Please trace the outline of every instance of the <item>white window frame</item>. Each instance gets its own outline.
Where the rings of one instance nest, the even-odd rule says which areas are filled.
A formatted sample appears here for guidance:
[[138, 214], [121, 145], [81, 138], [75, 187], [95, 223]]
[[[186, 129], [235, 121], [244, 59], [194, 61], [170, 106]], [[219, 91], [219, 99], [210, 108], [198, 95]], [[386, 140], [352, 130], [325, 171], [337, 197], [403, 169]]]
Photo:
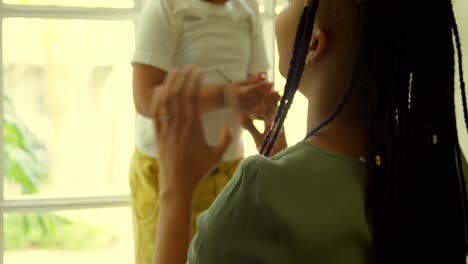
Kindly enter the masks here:
[[[94, 197], [54, 198], [46, 199], [5, 199], [4, 194], [4, 174], [3, 176], [4, 161], [2, 156], [0, 160], [0, 264], [4, 263], [4, 215], [7, 213], [24, 213], [65, 210], [89, 209], [100, 208], [123, 207], [129, 206], [129, 195], [98, 196]], [[4, 18], [12, 18], [16, 17], [33, 18], [66, 19], [120, 20], [125, 20], [132, 21], [136, 24], [139, 14], [147, 0], [135, 0], [133, 8], [92, 8], [70, 7], [46, 6], [32, 6], [10, 5], [5, 4], [0, 0], [0, 65], [3, 67], [3, 24]], [[261, 10], [264, 21], [274, 21], [276, 18], [275, 7], [278, 0], [265, 0], [265, 5]], [[272, 67], [276, 66], [274, 52], [275, 48], [274, 28], [271, 28], [271, 39], [265, 39], [266, 45], [272, 45], [270, 50], [274, 53], [270, 56]], [[0, 113], [1, 117], [0, 124], [0, 147], [3, 151], [4, 144], [3, 125], [4, 108], [3, 107], [3, 100], [0, 100]], [[0, 71], [0, 97], [3, 98], [4, 84], [3, 68]], [[276, 71], [272, 68], [273, 80]]]
[[[4, 215], [7, 213], [25, 213], [51, 211], [101, 208], [124, 207], [129, 205], [129, 199], [128, 195], [121, 195], [67, 198], [33, 199], [5, 199], [4, 192], [4, 177], [3, 172], [4, 165], [3, 154], [0, 160], [0, 232], [1, 236], [0, 240], [0, 264], [4, 263]], [[0, 65], [3, 65], [3, 24], [4, 18], [20, 17], [29, 18], [70, 19], [116, 20], [125, 20], [132, 21], [136, 24], [138, 16], [146, 0], [135, 0], [133, 8], [92, 8], [70, 7], [44, 6], [31, 6], [9, 5], [0, 2]], [[4, 85], [3, 68], [0, 72], [0, 97], [3, 98]], [[3, 100], [0, 100], [0, 114], [2, 117], [0, 123], [0, 127], [3, 127], [3, 119], [4, 113]], [[1, 129], [0, 136], [0, 147], [3, 151], [4, 143], [3, 129]]]

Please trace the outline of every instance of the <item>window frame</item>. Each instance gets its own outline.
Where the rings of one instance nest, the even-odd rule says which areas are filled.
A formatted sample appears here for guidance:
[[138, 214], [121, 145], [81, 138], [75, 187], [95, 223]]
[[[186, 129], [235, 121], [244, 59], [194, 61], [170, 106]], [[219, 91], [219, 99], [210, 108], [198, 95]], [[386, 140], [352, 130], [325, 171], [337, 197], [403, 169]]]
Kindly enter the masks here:
[[[130, 8], [108, 8], [47, 6], [26, 6], [5, 4], [0, 0], [0, 64], [3, 68], [0, 72], [0, 95], [3, 99], [4, 92], [3, 51], [3, 22], [5, 18], [16, 18], [14, 17], [29, 18], [64, 19], [105, 20], [123, 20], [132, 21], [135, 26], [139, 14], [146, 0], [134, 0], [134, 6]], [[2, 237], [0, 240], [0, 264], [4, 263], [4, 252], [5, 248], [3, 236], [4, 236], [4, 217], [6, 213], [26, 213], [65, 210], [94, 209], [129, 206], [129, 195], [107, 195], [91, 197], [56, 198], [40, 199], [5, 199], [4, 192], [4, 161], [1, 157], [0, 162], [0, 233]], [[3, 123], [4, 109], [3, 100], [0, 100], [0, 114], [2, 118], [0, 122], [1, 127], [3, 128]], [[3, 149], [4, 145], [4, 140], [3, 129], [1, 129], [0, 140], [0, 148]]]

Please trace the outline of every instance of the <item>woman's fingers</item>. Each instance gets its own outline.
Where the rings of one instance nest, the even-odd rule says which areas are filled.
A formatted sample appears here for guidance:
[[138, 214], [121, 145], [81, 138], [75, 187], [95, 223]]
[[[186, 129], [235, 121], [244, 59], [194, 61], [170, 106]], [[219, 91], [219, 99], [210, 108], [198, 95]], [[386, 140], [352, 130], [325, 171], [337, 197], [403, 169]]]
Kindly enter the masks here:
[[[167, 130], [169, 126], [175, 126], [180, 127], [187, 117], [188, 110], [186, 110], [187, 106], [185, 102], [186, 99], [184, 95], [187, 90], [194, 90], [193, 86], [197, 81], [193, 80], [193, 74], [195, 70], [195, 66], [187, 66], [181, 70], [177, 69], [171, 70], [164, 82], [155, 92], [153, 99], [154, 119], [156, 126], [156, 130], [158, 133], [162, 133]], [[192, 103], [189, 107], [194, 107]]]
[[183, 125], [182, 122], [185, 122], [186, 118], [185, 110], [186, 108], [185, 99], [184, 95], [186, 90], [188, 89], [189, 83], [190, 78], [195, 67], [190, 65], [183, 68], [180, 72], [169, 92], [171, 99], [170, 98], [171, 104], [171, 114], [175, 117], [177, 117], [177, 126], [179, 127]]
[[182, 70], [180, 70], [179, 78], [176, 78], [170, 89], [170, 94], [176, 99], [178, 99], [180, 94], [183, 93], [183, 89], [185, 89], [185, 85], [191, 73], [194, 69], [195, 67], [192, 65], [187, 65], [189, 66], [185, 66]]
[[156, 111], [158, 115], [168, 115], [170, 111], [169, 92], [179, 73], [177, 69], [174, 69], [170, 71], [163, 84], [158, 88], [160, 90], [155, 92], [155, 103]]
[[167, 131], [168, 122], [172, 117], [172, 112], [173, 102], [171, 102], [170, 93], [171, 88], [179, 75], [179, 71], [176, 69], [172, 69], [169, 73], [164, 82], [155, 92], [153, 98], [154, 116], [153, 117], [154, 122], [156, 125], [156, 130], [158, 134]]
[[185, 109], [184, 113], [187, 118], [191, 120], [196, 120], [200, 119], [200, 92], [201, 86], [202, 72], [197, 69], [193, 69], [187, 81], [187, 85], [185, 90], [184, 90], [183, 94], [185, 101]]

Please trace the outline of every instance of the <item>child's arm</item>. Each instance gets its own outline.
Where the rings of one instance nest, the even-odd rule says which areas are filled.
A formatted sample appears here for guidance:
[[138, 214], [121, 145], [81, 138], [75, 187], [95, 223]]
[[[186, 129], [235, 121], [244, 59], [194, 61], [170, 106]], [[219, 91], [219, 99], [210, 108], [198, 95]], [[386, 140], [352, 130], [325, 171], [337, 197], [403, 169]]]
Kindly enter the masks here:
[[[262, 145], [264, 141], [269, 130], [270, 123], [265, 120], [262, 120], [264, 124], [265, 130], [261, 133], [253, 123], [254, 120], [245, 114], [239, 114], [239, 121], [242, 127], [244, 127], [251, 135], [256, 145], [258, 151], [260, 151]], [[273, 156], [284, 149], [288, 147], [287, 141], [285, 133], [284, 126], [280, 133], [277, 141], [270, 154], [270, 156]]]
[[[200, 99], [203, 113], [227, 107], [230, 107], [243, 112], [248, 112], [254, 109], [257, 104], [261, 102], [261, 98], [270, 92], [272, 84], [264, 80], [253, 79], [240, 82], [223, 85], [205, 87], [201, 89]], [[155, 67], [138, 63], [133, 63], [133, 94], [135, 106], [138, 113], [146, 117], [151, 117], [151, 103], [153, 96], [158, 96], [157, 91], [158, 88], [164, 81], [168, 72]]]
[[163, 83], [166, 76], [166, 72], [158, 68], [142, 64], [135, 63], [133, 66], [133, 96], [135, 107], [138, 113], [146, 117], [151, 117], [151, 110], [150, 108], [154, 90], [153, 86]]

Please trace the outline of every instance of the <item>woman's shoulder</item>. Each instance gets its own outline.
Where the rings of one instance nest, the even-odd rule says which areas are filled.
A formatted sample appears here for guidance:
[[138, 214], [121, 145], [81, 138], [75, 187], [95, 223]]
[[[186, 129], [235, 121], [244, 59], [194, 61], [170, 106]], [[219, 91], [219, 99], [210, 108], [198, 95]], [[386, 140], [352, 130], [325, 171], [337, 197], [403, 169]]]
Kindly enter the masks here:
[[255, 172], [255, 174], [261, 173], [259, 174], [265, 173], [269, 174], [272, 172], [278, 172], [278, 169], [283, 168], [294, 167], [299, 163], [308, 162], [314, 158], [312, 149], [302, 142], [301, 142], [293, 146], [287, 148], [272, 157], [266, 157], [262, 155], [255, 155], [248, 157], [241, 161], [239, 167], [245, 172]]
[[241, 161], [238, 168], [240, 176], [248, 180], [257, 182], [261, 181], [272, 182], [278, 179], [286, 177], [290, 179], [293, 177], [306, 173], [310, 173], [314, 166], [311, 167], [311, 164], [319, 163], [319, 167], [326, 158], [321, 155], [321, 153], [317, 153], [316, 149], [303, 142], [301, 142], [293, 146], [287, 148], [272, 157], [267, 157], [258, 154], [246, 158]]
[[303, 168], [308, 169], [326, 166], [341, 167], [345, 167], [349, 166], [353, 167], [363, 167], [363, 162], [346, 156], [329, 151], [308, 141], [302, 141], [292, 146], [287, 148], [270, 158], [265, 157], [261, 155], [256, 155], [248, 158], [243, 161], [247, 167], [254, 168], [261, 171], [265, 171], [269, 172], [282, 171], [278, 169], [296, 169], [295, 170]]
[[303, 186], [323, 186], [323, 184], [335, 182], [350, 182], [360, 185], [364, 183], [366, 169], [365, 162], [331, 152], [307, 141], [303, 141], [282, 151], [273, 157], [269, 158], [259, 155], [253, 156], [246, 159], [242, 162], [241, 168], [245, 177], [251, 177], [250, 181], [254, 181], [258, 189], [265, 194], [270, 193], [276, 193], [280, 190], [289, 191], [299, 190]]

